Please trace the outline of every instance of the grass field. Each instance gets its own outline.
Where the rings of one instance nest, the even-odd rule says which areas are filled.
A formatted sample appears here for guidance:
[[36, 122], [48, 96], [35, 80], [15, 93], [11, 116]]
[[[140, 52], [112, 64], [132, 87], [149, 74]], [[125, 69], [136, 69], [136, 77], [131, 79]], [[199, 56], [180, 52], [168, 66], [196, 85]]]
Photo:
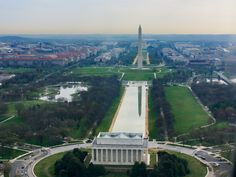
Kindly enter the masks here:
[[73, 74], [77, 74], [85, 76], [109, 76], [116, 75], [121, 76], [122, 74], [118, 72], [118, 69], [117, 68], [109, 67], [80, 67], [78, 68], [77, 68], [73, 70], [72, 71]]
[[63, 157], [66, 152], [62, 152], [64, 153], [59, 153], [51, 156], [44, 159], [38, 163], [36, 165], [34, 169], [34, 171], [37, 177], [52, 177], [56, 176], [54, 174], [54, 166], [55, 162]]
[[[67, 152], [62, 152], [53, 155], [42, 160], [38, 163], [35, 166], [34, 171], [37, 177], [55, 177], [54, 172], [54, 164], [55, 164], [57, 160], [61, 159]], [[88, 149], [81, 148], [81, 151], [87, 151], [88, 153], [88, 155], [86, 159], [85, 160], [85, 165], [88, 166], [90, 162], [91, 158], [91, 151], [92, 150]]]
[[[0, 116], [0, 121], [2, 121], [12, 116], [15, 116], [17, 114], [17, 106], [21, 104], [22, 106], [26, 108], [34, 105], [46, 103], [45, 101], [39, 100], [34, 100], [30, 101], [22, 101], [10, 102], [6, 103], [8, 104], [8, 109], [6, 113], [7, 114], [4, 114], [1, 118]], [[5, 122], [6, 123], [12, 122], [11, 123], [15, 120], [17, 124], [17, 122], [21, 122], [19, 117], [18, 118], [17, 116], [10, 120]]]
[[[62, 158], [65, 153], [66, 152], [60, 153], [51, 156], [44, 159], [35, 165], [34, 171], [37, 177], [55, 177], [54, 172], [54, 165], [56, 161]], [[190, 174], [184, 177], [204, 177], [206, 174], [206, 167], [200, 162], [194, 158], [190, 156], [184, 154], [171, 151], [166, 151], [171, 154], [175, 154], [177, 157], [185, 159], [188, 161], [188, 165], [190, 170]], [[101, 177], [128, 177], [126, 173], [126, 172], [115, 173], [111, 172], [106, 175]], [[151, 151], [152, 154], [154, 154], [157, 152], [155, 151]], [[154, 164], [154, 163], [155, 162], [151, 163]]]
[[190, 156], [184, 154], [171, 151], [166, 151], [171, 154], [175, 154], [177, 157], [182, 158], [188, 161], [188, 165], [190, 172], [191, 173], [185, 176], [186, 177], [205, 177], [205, 176], [207, 172], [206, 166], [201, 163], [201, 162]]
[[173, 114], [175, 119], [174, 126], [174, 127], [176, 134], [181, 134], [186, 133], [190, 131], [195, 128], [197, 128], [208, 123], [209, 119], [207, 114], [197, 102], [191, 94], [191, 92], [188, 88], [184, 87], [176, 86], [172, 86], [168, 87], [165, 87], [165, 90], [166, 98], [169, 103], [171, 107], [171, 111]]
[[154, 74], [152, 73], [155, 73], [151, 70], [146, 70], [130, 69], [123, 69], [120, 71], [125, 73], [125, 74], [123, 78], [123, 80], [139, 81], [148, 80], [152, 80], [154, 78]]
[[120, 78], [122, 75], [123, 72], [125, 74], [123, 78], [123, 80], [132, 80], [137, 81], [148, 80], [152, 80], [154, 77], [154, 73], [156, 73], [157, 78], [161, 78], [162, 77], [169, 72], [171, 72], [171, 70], [165, 67], [161, 68], [152, 68], [143, 70], [133, 69], [135, 68], [122, 67], [118, 68], [110, 67], [79, 67], [72, 70], [72, 74], [77, 74], [85, 76], [105, 76], [103, 77], [109, 76], [116, 75]]
[[108, 131], [110, 127], [115, 114], [117, 110], [122, 96], [123, 96], [124, 92], [124, 88], [122, 88], [120, 93], [119, 97], [115, 99], [109, 110], [107, 111], [106, 115], [103, 119], [101, 123], [97, 126], [96, 131], [96, 135], [100, 132], [106, 132]]
[[15, 149], [8, 148], [2, 147], [0, 147], [0, 159], [12, 159], [19, 156], [20, 155], [24, 154], [25, 153], [27, 152]]
[[[51, 156], [44, 159], [35, 165], [34, 171], [37, 177], [55, 177], [54, 172], [54, 165], [56, 162], [58, 160], [62, 158], [66, 152], [62, 152], [64, 153], [59, 153]], [[102, 177], [129, 177], [125, 174], [127, 173], [110, 173], [104, 176]]]

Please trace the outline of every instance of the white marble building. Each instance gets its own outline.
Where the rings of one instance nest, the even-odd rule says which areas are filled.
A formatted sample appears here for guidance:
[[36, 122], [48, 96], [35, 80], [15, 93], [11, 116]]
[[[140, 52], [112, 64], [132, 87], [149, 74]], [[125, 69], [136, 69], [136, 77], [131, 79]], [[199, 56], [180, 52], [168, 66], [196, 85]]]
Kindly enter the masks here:
[[100, 132], [99, 134], [94, 140], [92, 144], [92, 160], [91, 160], [93, 164], [115, 165], [132, 165], [136, 162], [144, 162], [148, 165], [149, 164], [148, 143], [148, 139], [144, 137], [142, 133], [120, 133], [104, 132]]

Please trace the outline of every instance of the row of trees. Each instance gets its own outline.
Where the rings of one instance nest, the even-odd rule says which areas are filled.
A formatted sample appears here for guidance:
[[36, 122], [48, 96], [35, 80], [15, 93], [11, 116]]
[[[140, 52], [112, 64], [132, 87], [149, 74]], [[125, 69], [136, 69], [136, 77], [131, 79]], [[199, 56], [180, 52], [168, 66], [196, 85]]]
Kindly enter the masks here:
[[167, 83], [186, 83], [188, 80], [192, 75], [192, 71], [187, 69], [179, 69], [177, 70], [169, 73], [162, 78], [162, 83], [166, 84]]
[[159, 151], [161, 152], [158, 152], [158, 165], [155, 165], [153, 169], [151, 170], [147, 170], [147, 168], [145, 164], [143, 163], [138, 163], [136, 162], [129, 173], [129, 176], [132, 177], [181, 177], [186, 176], [190, 172], [188, 167], [188, 163], [185, 159], [179, 158], [175, 155], [173, 155], [163, 151]]
[[225, 120], [231, 122], [235, 123], [236, 121], [236, 87], [234, 84], [233, 86], [220, 84], [200, 83], [195, 83], [191, 85], [193, 90], [201, 100], [202, 101], [204, 105], [208, 106], [213, 113], [215, 118], [218, 120], [225, 121]]
[[106, 174], [106, 171], [104, 167], [102, 166], [95, 166], [92, 164], [90, 163], [87, 167], [85, 163], [85, 160], [88, 153], [86, 151], [82, 151], [78, 149], [75, 149], [71, 152], [69, 152], [64, 155], [63, 158], [55, 162], [55, 170], [54, 172], [56, 177], [93, 177], [102, 176]]
[[152, 105], [153, 107], [151, 109], [156, 112], [157, 112], [156, 122], [156, 126], [158, 126], [158, 133], [157, 138], [160, 139], [164, 139], [165, 137], [165, 131], [168, 131], [168, 134], [173, 134], [173, 127], [174, 119], [172, 114], [171, 111], [169, 103], [166, 101], [165, 97], [164, 88], [161, 80], [158, 80], [154, 79], [152, 83], [151, 92]]
[[192, 71], [190, 70], [180, 70], [180, 69], [173, 72], [169, 73], [162, 78], [160, 79], [155, 79], [153, 80], [150, 94], [151, 94], [152, 107], [150, 108], [156, 117], [156, 121], [155, 126], [157, 126], [156, 138], [162, 140], [163, 140], [169, 136], [173, 136], [174, 134], [174, 127], [173, 129], [174, 121], [174, 117], [171, 111], [171, 109], [170, 105], [166, 99], [165, 96], [164, 86], [170, 83], [172, 84], [181, 83], [186, 83], [188, 80], [192, 75]]

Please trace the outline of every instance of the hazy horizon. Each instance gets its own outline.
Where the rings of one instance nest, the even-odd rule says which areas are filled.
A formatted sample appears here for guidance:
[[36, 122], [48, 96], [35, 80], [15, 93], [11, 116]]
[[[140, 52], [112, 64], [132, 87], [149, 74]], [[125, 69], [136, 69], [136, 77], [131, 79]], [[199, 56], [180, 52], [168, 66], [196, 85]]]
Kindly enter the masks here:
[[61, 34], [65, 35], [69, 34], [80, 35], [97, 34], [95, 35], [108, 34], [136, 34], [139, 23], [142, 25], [144, 34], [205, 34], [236, 34], [236, 23], [235, 25], [236, 13], [235, 9], [236, 5], [236, 0], [175, 0], [151, 0], [147, 1], [141, 0], [85, 0], [39, 0], [12, 0], [6, 1], [0, 0], [0, 20], [1, 24], [0, 35], [7, 35], [14, 34], [18, 35], [27, 34], [40, 34], [44, 35]]

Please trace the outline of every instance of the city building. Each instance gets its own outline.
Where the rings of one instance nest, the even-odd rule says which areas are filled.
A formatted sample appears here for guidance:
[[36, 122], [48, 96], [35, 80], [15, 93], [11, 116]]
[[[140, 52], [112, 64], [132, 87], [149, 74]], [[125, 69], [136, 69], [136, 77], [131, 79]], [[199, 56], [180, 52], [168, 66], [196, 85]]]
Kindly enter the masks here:
[[94, 140], [92, 144], [92, 158], [91, 162], [94, 164], [113, 165], [132, 165], [136, 162], [143, 162], [147, 164], [148, 165], [149, 164], [149, 160], [150, 158], [148, 152], [148, 138], [145, 138], [143, 134], [141, 133], [136, 133], [104, 132], [100, 132], [96, 138]]

